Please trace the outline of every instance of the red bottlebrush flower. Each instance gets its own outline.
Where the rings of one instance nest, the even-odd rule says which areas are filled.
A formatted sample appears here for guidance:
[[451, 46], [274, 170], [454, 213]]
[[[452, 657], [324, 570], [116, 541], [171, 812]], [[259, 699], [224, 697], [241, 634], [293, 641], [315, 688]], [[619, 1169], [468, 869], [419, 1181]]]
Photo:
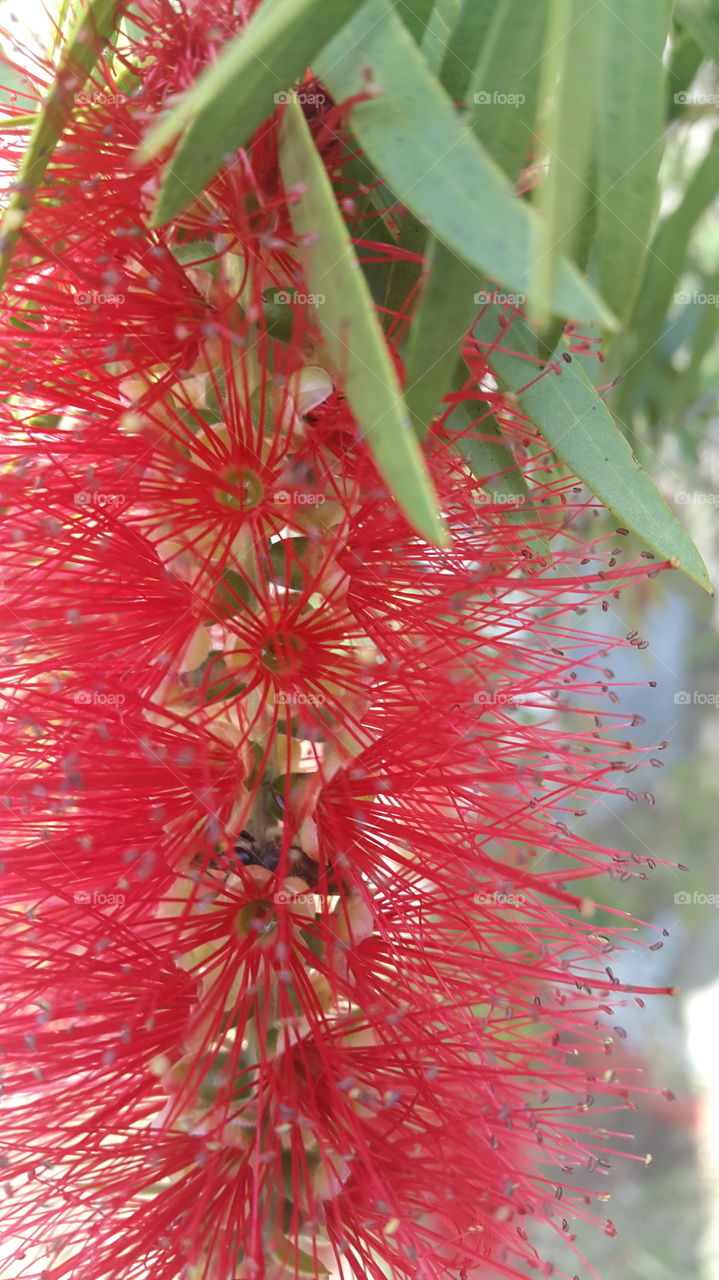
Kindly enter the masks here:
[[[36, 1278], [207, 1280], [317, 1274], [422, 1276], [551, 1274], [532, 1239], [532, 1223], [549, 1221], [570, 1245], [573, 1215], [611, 1225], [568, 1177], [607, 1154], [591, 1116], [627, 1104], [629, 1086], [572, 1056], [603, 1041], [602, 1013], [636, 997], [607, 964], [628, 938], [626, 917], [598, 932], [582, 881], [646, 873], [642, 860], [598, 848], [576, 828], [590, 796], [617, 792], [632, 747], [607, 667], [612, 642], [574, 619], [646, 576], [646, 562], [618, 564], [606, 538], [588, 535], [590, 503], [552, 464], [532, 429], [497, 391], [481, 391], [523, 459], [532, 507], [507, 514], [463, 462], [448, 409], [425, 450], [453, 541], [446, 551], [424, 544], [393, 505], [347, 406], [339, 373], [328, 367], [311, 309], [294, 301], [303, 284], [276, 161], [275, 121], [170, 231], [148, 229], [156, 168], [134, 169], [131, 151], [159, 103], [213, 56], [217, 7], [197, 3], [181, 20], [169, 3], [144, 4], [143, 74], [132, 96], [117, 95], [114, 63], [104, 65], [108, 91], [74, 122], [31, 212], [4, 300], [2, 656], [6, 674], [2, 730], [4, 1065], [5, 1246], [18, 1275]], [[474, 384], [454, 397], [471, 408], [489, 357], [468, 344]], [[222, 30], [241, 26], [243, 5], [222, 5]]]

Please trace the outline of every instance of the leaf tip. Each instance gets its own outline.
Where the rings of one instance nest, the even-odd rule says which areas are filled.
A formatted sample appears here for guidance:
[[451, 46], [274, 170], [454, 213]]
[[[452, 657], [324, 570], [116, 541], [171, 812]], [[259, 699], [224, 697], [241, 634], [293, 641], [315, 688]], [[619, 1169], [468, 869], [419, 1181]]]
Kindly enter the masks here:
[[195, 197], [193, 193], [188, 190], [186, 200], [181, 196], [178, 200], [178, 193], [172, 189], [168, 182], [168, 174], [166, 173], [156, 197], [150, 214], [149, 225], [152, 230], [163, 226], [182, 213]]
[[708, 569], [703, 559], [695, 547], [698, 564], [697, 568], [691, 569], [676, 556], [670, 558], [669, 563], [672, 568], [686, 575], [712, 597], [716, 594], [715, 593]]
[[432, 535], [428, 540], [433, 545], [442, 550], [447, 549], [451, 546], [452, 542], [451, 535], [444, 521], [439, 521], [435, 526], [435, 530]]

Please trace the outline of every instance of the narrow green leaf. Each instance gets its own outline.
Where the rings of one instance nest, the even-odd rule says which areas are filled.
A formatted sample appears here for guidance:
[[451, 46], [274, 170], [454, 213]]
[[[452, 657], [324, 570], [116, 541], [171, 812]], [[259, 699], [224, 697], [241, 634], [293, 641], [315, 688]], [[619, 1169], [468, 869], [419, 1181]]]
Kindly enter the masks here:
[[662, 155], [665, 117], [665, 77], [662, 60], [668, 29], [665, 5], [638, 0], [602, 0], [601, 11], [605, 28], [602, 57], [597, 169], [597, 259], [598, 287], [614, 313], [624, 322], [630, 315], [638, 292], [658, 201], [658, 172]]
[[196, 241], [189, 243], [174, 244], [170, 246], [170, 251], [175, 259], [183, 266], [191, 266], [206, 272], [215, 278], [219, 276], [220, 266], [220, 260], [217, 247], [213, 243], [202, 241]]
[[470, 404], [459, 406], [447, 420], [449, 430], [459, 430], [461, 418], [464, 422], [465, 430], [473, 423], [472, 431], [458, 438], [457, 447], [476, 477], [495, 498], [507, 504], [506, 517], [511, 522], [525, 523], [532, 508], [531, 499], [524, 475], [505, 439], [487, 403], [479, 400]]
[[[523, 472], [516, 459], [487, 403], [478, 399], [473, 402], [465, 401], [457, 405], [447, 419], [446, 426], [449, 431], [457, 433], [456, 447], [486, 491], [500, 506], [506, 522], [527, 528], [526, 540], [540, 557], [549, 560], [551, 552], [545, 536], [541, 531], [541, 523]], [[533, 520], [537, 523], [537, 532], [529, 532], [528, 527]]]
[[434, 0], [392, 0], [399, 16], [407, 29], [416, 41], [420, 44], [424, 37], [434, 6]]
[[4, 284], [9, 264], [21, 230], [28, 216], [34, 195], [46, 172], [55, 149], [72, 115], [77, 94], [82, 88], [111, 36], [121, 0], [90, 0], [78, 17], [70, 33], [45, 105], [37, 114], [25, 154], [16, 175], [14, 189], [0, 224], [0, 288]]
[[622, 380], [614, 399], [620, 414], [627, 413], [636, 390], [652, 366], [654, 348], [659, 341], [668, 311], [673, 305], [679, 282], [687, 257], [689, 242], [696, 223], [719, 193], [719, 135], [692, 177], [679, 206], [660, 223], [652, 242], [645, 273], [628, 334], [629, 342], [622, 344]]
[[20, 131], [30, 128], [35, 124], [37, 117], [37, 112], [29, 114], [17, 116], [3, 120], [2, 125], [2, 133]]
[[[140, 5], [132, 4], [126, 9], [121, 26], [121, 32], [131, 43], [139, 43], [148, 37], [148, 20], [145, 15], [144, 20]], [[141, 21], [137, 22], [138, 16]]]
[[206, 68], [189, 91], [151, 130], [138, 152], [141, 162], [155, 155], [181, 134], [181, 139], [166, 169], [151, 221], [156, 227], [179, 215], [215, 176], [228, 156], [244, 145], [279, 104], [288, 100], [287, 89], [303, 76], [316, 51], [356, 12], [362, 0], [277, 0], [271, 5], [263, 4], [254, 14], [244, 31], [225, 48], [216, 63]]
[[433, 417], [439, 412], [441, 400], [450, 386], [462, 341], [481, 304], [479, 294], [484, 278], [439, 242], [432, 240], [426, 260], [427, 277], [424, 283], [418, 307], [413, 317], [407, 353], [405, 397], [416, 434], [421, 440], [425, 435]]
[[537, 303], [533, 308], [539, 329], [546, 327], [551, 311], [549, 301], [562, 257], [575, 258], [582, 212], [585, 208], [598, 101], [597, 48], [601, 47], [602, 25], [605, 11], [602, 5], [586, 5], [584, 0], [551, 0], [542, 69], [543, 118], [541, 132], [549, 164], [547, 176], [536, 190], [536, 204], [542, 215], [543, 240], [537, 266]]
[[[31, 114], [30, 118], [34, 120], [33, 97], [30, 83], [17, 67], [11, 63], [0, 47], [0, 101], [4, 105], [12, 105], [20, 109], [24, 108]], [[3, 131], [14, 121], [10, 117], [2, 119], [2, 127]]]
[[277, 1248], [272, 1251], [272, 1255], [279, 1267], [294, 1274], [313, 1277], [329, 1275], [329, 1269], [315, 1254], [303, 1250], [298, 1246], [288, 1245], [284, 1248]]
[[533, 157], [536, 145], [535, 131], [543, 47], [548, 16], [548, 0], [506, 0], [502, 6], [493, 6], [493, 17], [479, 50], [475, 67], [470, 79], [467, 110], [476, 136], [512, 182], [516, 181], [519, 172]]
[[378, 467], [410, 520], [429, 541], [442, 545], [448, 540], [424, 459], [413, 432], [395, 368], [387, 347], [368, 287], [328, 177], [299, 104], [294, 99], [285, 112], [280, 135], [280, 164], [287, 191], [303, 192], [291, 206], [292, 224], [303, 246], [305, 271], [311, 291], [326, 298], [318, 310], [318, 319], [332, 364], [342, 377], [345, 394], [357, 420], [364, 431]]
[[[689, 363], [677, 380], [677, 393], [675, 403], [682, 409], [689, 405], [698, 393], [701, 368], [705, 358], [715, 347], [719, 322], [719, 310], [716, 303], [694, 303], [700, 312], [699, 318], [691, 337]], [[712, 277], [704, 281], [701, 292], [708, 299], [719, 299], [719, 270]]]
[[[537, 368], [521, 356], [530, 356], [534, 349], [532, 334], [523, 321], [514, 322], [508, 337], [504, 337], [500, 310], [489, 307], [473, 330], [477, 339], [488, 347], [492, 367], [500, 381], [518, 396], [520, 405], [562, 462], [611, 510], [623, 526], [633, 530], [661, 557], [711, 592], [709, 574], [696, 547], [655, 486], [650, 476], [642, 469], [607, 408], [577, 360], [573, 359], [562, 342], [555, 353], [556, 371], [549, 369], [543, 377], [537, 377]], [[497, 342], [512, 351], [494, 349]]]
[[693, 34], [698, 44], [704, 51], [706, 56], [711, 57], [715, 62], [719, 62], [719, 0], [677, 0], [676, 9], [676, 16]]
[[422, 51], [428, 66], [434, 74], [438, 76], [452, 32], [459, 17], [462, 0], [436, 0], [422, 43]]
[[[504, 175], [462, 123], [444, 91], [429, 72], [422, 55], [385, 0], [369, 0], [344, 31], [320, 52], [313, 65], [337, 101], [368, 89], [363, 68], [370, 67], [377, 94], [372, 99], [359, 102], [350, 113], [351, 126], [368, 156], [394, 192], [447, 247], [512, 290], [530, 295], [540, 238], [537, 214], [510, 192]], [[568, 262], [561, 263], [551, 309], [574, 318], [614, 322], [593, 289]]]
[[[359, 144], [352, 138], [349, 144], [350, 156], [342, 161], [342, 176], [351, 183], [363, 184], [370, 189], [366, 193], [354, 198], [358, 213], [375, 213], [373, 218], [365, 218], [362, 225], [362, 239], [401, 248], [418, 255], [423, 255], [427, 234], [426, 230], [408, 210], [398, 220], [396, 211], [397, 199], [367, 162], [367, 158], [357, 151]], [[420, 266], [410, 258], [390, 256], [389, 259], [363, 262], [363, 269], [376, 303], [382, 312], [382, 320], [388, 330], [393, 325], [419, 280]]]
[[[397, 265], [391, 252], [385, 255], [381, 251], [369, 261], [366, 256], [371, 250], [364, 249], [362, 269], [370, 287], [375, 303], [380, 309], [384, 308], [392, 272]], [[396, 232], [386, 215], [378, 211], [373, 219], [364, 219], [362, 230], [363, 237], [381, 246], [386, 246], [393, 251], [397, 244]], [[387, 321], [388, 328], [391, 318], [382, 316], [380, 318]]]
[[[391, 264], [384, 302], [385, 312], [385, 323], [390, 327], [405, 307], [412, 291], [419, 283], [422, 268], [411, 258], [398, 258]], [[411, 254], [422, 256], [426, 250], [428, 235], [427, 228], [412, 214], [408, 212], [402, 217], [397, 245]]]
[[[583, 200], [572, 238], [574, 246], [573, 259], [581, 271], [588, 272], [596, 233], [597, 206], [594, 194], [595, 188], [594, 170], [596, 159], [593, 155], [588, 174], [589, 185], [583, 188]], [[547, 360], [551, 359], [564, 332], [565, 322], [561, 317], [553, 317], [546, 330], [538, 336], [537, 353], [541, 359]], [[585, 329], [584, 336], [590, 344], [590, 351], [596, 339], [596, 334], [591, 325], [574, 325], [574, 332], [579, 337]], [[580, 361], [587, 372], [597, 364], [595, 357], [592, 366], [591, 357], [579, 356]]]
[[689, 90], [703, 60], [702, 50], [688, 30], [675, 34], [673, 49], [667, 77], [667, 117], [670, 122], [681, 114], [690, 97]]
[[53, 15], [53, 36], [50, 57], [54, 61], [56, 52], [63, 42], [65, 33], [65, 29], [70, 13], [71, 0], [60, 0], [59, 9], [57, 13]]
[[[462, 7], [453, 29], [448, 38], [440, 72], [440, 79], [451, 100], [456, 104], [465, 99], [484, 41], [488, 37], [493, 15], [496, 11], [496, 0], [463, 0]], [[541, 0], [534, 0], [538, 5]]]

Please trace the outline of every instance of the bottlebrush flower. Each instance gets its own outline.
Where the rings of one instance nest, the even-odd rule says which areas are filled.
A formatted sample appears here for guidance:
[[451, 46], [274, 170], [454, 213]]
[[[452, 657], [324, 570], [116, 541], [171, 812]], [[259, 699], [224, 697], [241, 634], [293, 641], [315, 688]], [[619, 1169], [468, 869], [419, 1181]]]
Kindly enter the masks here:
[[[590, 799], [620, 791], [623, 771], [638, 767], [607, 663], [616, 644], [573, 620], [647, 576], [646, 560], [622, 563], [607, 536], [590, 536], [591, 503], [552, 462], [532, 428], [486, 379], [492, 354], [467, 341], [472, 378], [437, 421], [425, 452], [453, 541], [446, 551], [425, 544], [392, 503], [345, 401], [340, 372], [329, 368], [300, 268], [278, 167], [276, 118], [179, 222], [160, 232], [147, 228], [157, 169], [133, 167], [131, 151], [162, 101], [213, 55], [213, 26], [240, 28], [237, 6], [197, 4], [181, 19], [168, 4], [141, 5], [147, 38], [131, 50], [144, 69], [133, 94], [118, 95], [116, 62], [103, 63], [106, 92], [79, 114], [37, 198], [11, 270], [2, 308], [3, 648], [2, 797], [3, 1154], [5, 1254], [22, 1277], [168, 1280], [320, 1274], [422, 1276], [551, 1274], [532, 1240], [533, 1223], [548, 1221], [571, 1246], [573, 1217], [606, 1221], [602, 1195], [573, 1187], [572, 1174], [607, 1155], [603, 1112], [630, 1105], [628, 1082], [583, 1065], [582, 1050], [604, 1046], [615, 1009], [642, 992], [621, 985], [607, 959], [628, 941], [629, 921], [598, 927], [582, 882], [646, 874], [645, 860], [598, 848], [576, 829]], [[480, 384], [527, 474], [532, 506], [507, 512], [460, 457], [451, 409], [478, 399]], [[341, 113], [330, 104], [328, 160], [361, 253], [392, 258], [359, 215], [338, 163]]]

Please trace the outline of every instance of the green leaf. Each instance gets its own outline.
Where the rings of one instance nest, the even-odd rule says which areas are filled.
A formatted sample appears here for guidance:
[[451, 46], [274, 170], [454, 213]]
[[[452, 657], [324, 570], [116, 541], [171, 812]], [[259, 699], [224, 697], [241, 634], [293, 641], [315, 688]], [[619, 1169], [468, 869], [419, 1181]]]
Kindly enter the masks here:
[[[412, 257], [398, 257], [390, 266], [384, 300], [384, 322], [388, 329], [394, 324], [399, 314], [404, 312], [408, 299], [419, 282], [422, 268]], [[427, 228], [409, 211], [401, 218], [397, 246], [419, 257], [425, 255], [428, 239]]]
[[427, 275], [411, 327], [407, 353], [405, 397], [416, 434], [421, 439], [425, 436], [432, 419], [439, 411], [441, 401], [451, 383], [462, 341], [480, 305], [478, 293], [485, 279], [439, 242], [432, 240], [426, 262]]
[[535, 147], [534, 129], [538, 102], [541, 65], [540, 52], [544, 44], [548, 12], [548, 0], [506, 0], [502, 6], [494, 6], [492, 21], [481, 44], [469, 88], [467, 112], [476, 136], [512, 182], [532, 157]]
[[[699, 318], [692, 333], [689, 346], [690, 354], [689, 363], [677, 380], [675, 399], [675, 407], [682, 409], [690, 404], [698, 393], [701, 369], [705, 357], [714, 349], [719, 323], [719, 313], [716, 304], [704, 303], [694, 303], [695, 307], [699, 310]], [[703, 282], [701, 291], [705, 296], [719, 299], [719, 270]]]
[[540, 532], [541, 522], [532, 500], [524, 474], [487, 403], [481, 400], [460, 402], [448, 417], [445, 424], [446, 428], [457, 435], [456, 446], [476, 477], [501, 508], [504, 519], [509, 523], [527, 528], [531, 521], [537, 522], [537, 532], [526, 532], [526, 542], [543, 558], [549, 560], [551, 553], [546, 537]]
[[272, 1257], [280, 1265], [281, 1269], [295, 1275], [316, 1277], [329, 1275], [329, 1269], [314, 1253], [310, 1253], [288, 1242], [284, 1247], [278, 1247], [272, 1250]]
[[280, 164], [287, 191], [303, 192], [290, 207], [293, 226], [301, 242], [305, 272], [311, 291], [326, 298], [318, 308], [318, 319], [334, 370], [341, 375], [346, 397], [372, 451], [378, 467], [411, 522], [431, 543], [446, 544], [447, 538], [424, 459], [413, 432], [395, 368], [387, 347], [368, 287], [328, 177], [299, 104], [294, 99], [285, 112], [280, 135]]
[[213, 178], [227, 158], [248, 141], [261, 124], [274, 112], [278, 103], [288, 100], [287, 89], [302, 77], [317, 50], [356, 12], [362, 0], [276, 0], [272, 5], [263, 4], [254, 14], [244, 31], [225, 48], [216, 63], [207, 67], [184, 97], [155, 125], [138, 151], [141, 162], [159, 153], [181, 132], [182, 137], [167, 166], [153, 213], [152, 226], [160, 226], [180, 214]]
[[434, 8], [434, 0], [392, 0], [398, 15], [415, 40], [420, 44], [424, 37], [428, 23]]
[[2, 121], [2, 133], [20, 131], [30, 128], [35, 124], [37, 117], [37, 112], [32, 112], [34, 113], [15, 116]]
[[[596, 233], [597, 206], [594, 196], [594, 164], [590, 164], [589, 183], [583, 190], [583, 201], [573, 233], [573, 258], [578, 267], [584, 272], [588, 271]], [[565, 325], [562, 317], [554, 317], [538, 338], [537, 353], [542, 360], [550, 360], [564, 332]], [[593, 351], [597, 336], [591, 325], [574, 325], [573, 330], [578, 338], [583, 336], [589, 344], [589, 350]], [[581, 354], [578, 358], [587, 372], [594, 371], [597, 367], [596, 358]]]
[[706, 56], [711, 57], [715, 62], [719, 62], [719, 0], [677, 0], [676, 9], [676, 16], [693, 34], [698, 44], [704, 51]]
[[[426, 63], [408, 33], [383, 0], [368, 0], [358, 15], [315, 59], [314, 67], [338, 102], [368, 89], [363, 68], [370, 67], [378, 95], [357, 104], [350, 113], [350, 125], [375, 167], [398, 197], [448, 247], [472, 265], [519, 293], [531, 295], [540, 238], [537, 214], [510, 192], [504, 175], [462, 123], [444, 91], [429, 72]], [[563, 315], [612, 323], [612, 318], [592, 288], [570, 264], [562, 262], [551, 301], [552, 309]]]
[[[528, 510], [532, 510], [531, 499], [524, 475], [498, 424], [486, 402], [478, 400], [458, 407], [447, 420], [447, 426], [452, 430], [461, 430], [460, 421], [464, 420], [464, 429], [468, 432], [457, 439], [457, 447], [469, 465], [475, 477], [483, 483], [488, 492], [503, 502], [508, 500], [517, 505], [513, 511], [508, 505], [505, 515], [510, 522], [526, 523]], [[472, 434], [466, 429], [473, 423]]]
[[78, 17], [68, 37], [45, 105], [37, 114], [27, 148], [15, 178], [15, 187], [0, 224], [0, 288], [4, 284], [9, 264], [21, 230], [29, 213], [33, 197], [46, 172], [55, 149], [72, 115], [77, 94], [86, 81], [111, 36], [121, 0], [90, 0]]
[[666, 87], [662, 58], [668, 32], [666, 12], [663, 4], [642, 0], [604, 0], [600, 8], [605, 28], [602, 54], [597, 166], [597, 269], [599, 290], [615, 314], [625, 322], [631, 313], [639, 288], [658, 201], [658, 173], [663, 150]]
[[689, 90], [703, 60], [702, 50], [688, 31], [675, 34], [673, 49], [667, 77], [667, 115], [670, 122], [681, 114], [689, 97]]
[[[352, 187], [355, 183], [360, 190], [353, 197], [355, 215], [361, 228], [361, 238], [376, 245], [391, 247], [392, 251], [403, 242], [414, 216], [407, 214], [398, 221], [396, 207], [397, 201], [378, 175], [372, 170], [359, 150], [359, 144], [349, 135], [348, 151], [341, 161], [343, 179]], [[390, 284], [396, 273], [403, 273], [402, 292], [395, 309], [399, 311], [406, 301], [419, 275], [419, 266], [396, 257], [393, 252], [382, 254], [381, 250], [375, 253], [369, 244], [363, 255], [362, 268], [383, 323], [389, 329], [396, 317], [388, 313]], [[414, 274], [412, 280], [408, 276], [409, 270]]]
[[654, 349], [659, 341], [668, 311], [672, 307], [687, 256], [690, 238], [698, 220], [719, 193], [719, 136], [717, 136], [705, 158], [692, 176], [680, 205], [660, 223], [651, 245], [646, 272], [638, 298], [628, 337], [630, 341], [622, 344], [621, 357], [622, 371], [627, 370], [614, 398], [621, 414], [627, 412], [637, 389], [652, 365]]
[[438, 76], [451, 34], [459, 17], [462, 0], [436, 0], [422, 43], [422, 52], [430, 69], [434, 74]]
[[[21, 109], [24, 107], [33, 121], [35, 113], [33, 109], [33, 92], [29, 81], [9, 60], [0, 47], [0, 101], [4, 106], [9, 104]], [[8, 117], [2, 119], [2, 126], [3, 132], [14, 120]]]
[[[515, 322], [506, 338], [500, 310], [489, 307], [473, 330], [477, 339], [487, 346], [491, 364], [500, 381], [517, 395], [522, 411], [532, 420], [556, 454], [614, 514], [623, 526], [633, 530], [664, 560], [669, 561], [706, 590], [711, 591], [710, 577], [697, 549], [656, 488], [650, 476], [639, 465], [628, 444], [579, 362], [571, 357], [562, 342], [555, 353], [555, 366], [537, 379], [537, 367], [521, 356], [531, 356], [535, 348], [531, 332], [522, 321]], [[495, 349], [498, 342], [513, 351]]]
[[[451, 100], [456, 104], [465, 99], [475, 66], [490, 29], [493, 15], [496, 11], [496, 0], [464, 0], [461, 10], [447, 41], [440, 72], [440, 79]], [[519, 63], [512, 58], [513, 67]], [[539, 4], [541, 0], [535, 0], [535, 4]]]
[[549, 320], [549, 309], [545, 301], [550, 297], [562, 257], [575, 258], [582, 212], [585, 208], [598, 101], [597, 49], [601, 42], [604, 5], [585, 5], [584, 0], [550, 0], [548, 25], [542, 67], [542, 96], [544, 104], [541, 132], [549, 163], [548, 175], [535, 191], [536, 204], [542, 215], [543, 237], [537, 267], [538, 304], [533, 308], [539, 328], [544, 328]]
[[[131, 4], [125, 12], [121, 26], [121, 33], [129, 42], [136, 44], [146, 39], [148, 35], [148, 17], [143, 18], [142, 10], [138, 4]], [[140, 24], [135, 20], [139, 17], [141, 20]]]
[[204, 241], [194, 241], [194, 242], [174, 244], [169, 247], [173, 257], [183, 266], [192, 266], [207, 272], [216, 278], [219, 273], [219, 263], [218, 250], [214, 244]]

